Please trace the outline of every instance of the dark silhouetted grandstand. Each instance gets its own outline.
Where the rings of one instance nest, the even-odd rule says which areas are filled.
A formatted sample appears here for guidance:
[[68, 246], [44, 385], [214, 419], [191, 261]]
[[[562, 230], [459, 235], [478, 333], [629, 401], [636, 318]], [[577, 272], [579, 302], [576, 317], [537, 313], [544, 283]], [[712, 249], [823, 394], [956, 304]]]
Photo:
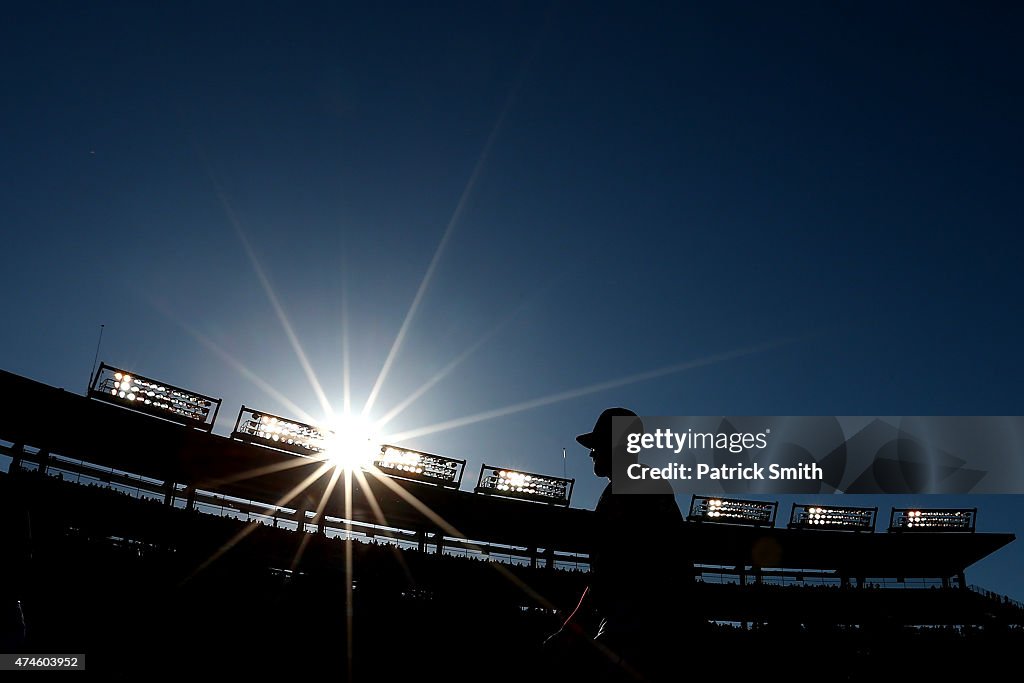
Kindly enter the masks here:
[[[474, 492], [410, 477], [379, 475], [353, 479], [350, 492], [319, 459], [213, 434], [204, 412], [177, 422], [0, 372], [0, 395], [14, 397], [0, 414], [0, 452], [12, 458], [8, 473], [0, 474], [5, 592], [21, 599], [28, 628], [23, 652], [87, 653], [88, 669], [97, 672], [270, 675], [389, 680], [417, 675], [459, 680], [549, 680], [538, 644], [561, 623], [556, 610], [571, 610], [587, 582], [588, 554], [595, 532], [590, 510]], [[965, 663], [1012, 664], [1021, 644], [1022, 604], [967, 584], [967, 568], [1014, 540], [1013, 534], [974, 532], [974, 511], [939, 511], [932, 517], [894, 510], [888, 530], [875, 530], [877, 510], [796, 506], [786, 528], [766, 518], [760, 502], [695, 497], [689, 520], [665, 543], [682, 544], [695, 565], [664, 591], [684, 590], [701, 629], [680, 629], [680, 681], [697, 671], [740, 677], [824, 676], [826, 680], [877, 680], [903, 674], [942, 680]], [[683, 615], [664, 615], [666, 630], [685, 620]], [[551, 477], [548, 484], [571, 491], [571, 481]]]

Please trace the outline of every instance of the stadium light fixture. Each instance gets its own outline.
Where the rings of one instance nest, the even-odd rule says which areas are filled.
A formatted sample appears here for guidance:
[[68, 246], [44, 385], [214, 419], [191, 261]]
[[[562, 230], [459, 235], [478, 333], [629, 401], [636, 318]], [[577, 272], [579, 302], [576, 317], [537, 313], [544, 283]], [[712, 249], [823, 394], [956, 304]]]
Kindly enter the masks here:
[[425, 482], [439, 485], [450, 488], [456, 488], [460, 486], [466, 461], [454, 459], [385, 444], [381, 446], [379, 457], [372, 462], [383, 473], [392, 477]]
[[243, 405], [240, 411], [231, 437], [248, 443], [285, 451], [305, 456], [315, 456], [325, 451], [332, 436], [330, 432], [307, 424], [262, 411], [257, 411]]
[[101, 363], [88, 392], [90, 397], [168, 420], [185, 424], [208, 432], [212, 431], [221, 404], [221, 400], [186, 390], [106, 364]]
[[495, 467], [483, 464], [475, 491], [480, 494], [520, 499], [562, 506], [569, 506], [575, 480], [542, 475], [504, 468]]
[[688, 519], [692, 521], [774, 527], [778, 502], [757, 501], [693, 495]]
[[977, 508], [963, 509], [940, 509], [892, 508], [888, 532], [964, 532], [973, 533], [976, 528]]
[[840, 506], [832, 506], [800, 504], [794, 503], [788, 528], [874, 532], [876, 522], [877, 508]]

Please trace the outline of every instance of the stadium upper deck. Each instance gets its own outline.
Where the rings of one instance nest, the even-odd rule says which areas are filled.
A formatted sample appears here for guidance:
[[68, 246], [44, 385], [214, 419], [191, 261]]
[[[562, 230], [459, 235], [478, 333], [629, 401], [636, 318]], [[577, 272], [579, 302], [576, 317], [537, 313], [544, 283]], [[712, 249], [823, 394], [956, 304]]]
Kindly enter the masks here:
[[[17, 396], [0, 415], [0, 439], [12, 444], [17, 457], [44, 462], [50, 454], [133, 473], [164, 483], [169, 497], [182, 491], [207, 491], [262, 503], [274, 503], [311, 480], [300, 495], [287, 504], [301, 511], [314, 511], [324, 498], [331, 476], [313, 476], [324, 462], [244, 442], [135, 412], [0, 370], [0, 395]], [[1014, 540], [1013, 533], [864, 533], [686, 522], [677, 538], [664, 541], [686, 543], [697, 564], [738, 568], [739, 573], [775, 569], [828, 571], [842, 577], [957, 578], [963, 586], [965, 569]], [[351, 520], [368, 524], [380, 522], [371, 502], [375, 501], [390, 525], [437, 538], [473, 539], [525, 548], [531, 556], [546, 548], [565, 553], [588, 553], [594, 528], [590, 511], [514, 500], [398, 479], [368, 476], [364, 484], [354, 480], [351, 498]], [[345, 488], [338, 485], [325, 500], [323, 515], [346, 517]], [[440, 527], [438, 517], [448, 524]]]

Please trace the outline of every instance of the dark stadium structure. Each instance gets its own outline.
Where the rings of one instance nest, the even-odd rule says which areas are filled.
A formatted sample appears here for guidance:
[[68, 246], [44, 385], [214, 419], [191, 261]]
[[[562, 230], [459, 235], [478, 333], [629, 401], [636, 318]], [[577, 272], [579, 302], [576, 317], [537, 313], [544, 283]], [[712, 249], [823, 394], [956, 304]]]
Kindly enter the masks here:
[[[22, 601], [28, 629], [24, 652], [87, 653], [88, 669], [101, 672], [232, 673], [255, 675], [329, 672], [332, 678], [388, 679], [432, 672], [445, 679], [548, 680], [540, 644], [575, 604], [587, 582], [587, 558], [596, 530], [590, 510], [484, 494], [398, 476], [368, 475], [346, 487], [317, 459], [266, 447], [0, 371], [0, 394], [9, 398], [0, 416], [0, 453], [12, 458], [8, 473], [0, 473], [4, 586]], [[966, 659], [1009, 662], [1022, 642], [1023, 605], [967, 584], [967, 568], [1015, 540], [1012, 534], [979, 532], [956, 530], [874, 530], [874, 509], [800, 507], [787, 528], [717, 516], [728, 505], [706, 498], [702, 514], [691, 514], [668, 543], [682, 544], [693, 563], [668, 590], [686, 590], [696, 628], [680, 629], [680, 676], [696, 671], [762, 676], [829, 671], [828, 679], [876, 680], [878, 665], [918, 675], [941, 674]], [[800, 663], [777, 661], [786, 650], [800, 653]], [[675, 628], [682, 615], [665, 615], [665, 629]]]

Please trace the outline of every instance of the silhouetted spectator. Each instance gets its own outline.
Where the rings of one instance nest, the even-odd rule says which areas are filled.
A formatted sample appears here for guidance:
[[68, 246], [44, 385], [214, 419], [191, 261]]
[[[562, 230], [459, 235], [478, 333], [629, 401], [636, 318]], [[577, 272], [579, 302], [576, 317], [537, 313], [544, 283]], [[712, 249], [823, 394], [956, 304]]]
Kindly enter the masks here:
[[[592, 676], [609, 680], [667, 680], [673, 667], [689, 670], [693, 662], [672, 659], [679, 656], [680, 640], [686, 637], [687, 605], [693, 583], [692, 564], [686, 561], [680, 541], [682, 517], [670, 486], [658, 479], [662, 492], [647, 494], [615, 494], [609, 482], [595, 507], [595, 524], [591, 563], [591, 582], [580, 603], [558, 633], [547, 640], [549, 649], [562, 649]], [[615, 417], [631, 418], [629, 426], [621, 436], [644, 431], [642, 421], [634, 412], [624, 408], [609, 408], [601, 413], [592, 431], [577, 437], [579, 443], [590, 450], [596, 476], [612, 479], [612, 449], [625, 443], [613, 444], [612, 421]], [[600, 621], [589, 647], [581, 647], [580, 641], [587, 637], [586, 616], [590, 606]], [[623, 447], [621, 457], [628, 457]]]

